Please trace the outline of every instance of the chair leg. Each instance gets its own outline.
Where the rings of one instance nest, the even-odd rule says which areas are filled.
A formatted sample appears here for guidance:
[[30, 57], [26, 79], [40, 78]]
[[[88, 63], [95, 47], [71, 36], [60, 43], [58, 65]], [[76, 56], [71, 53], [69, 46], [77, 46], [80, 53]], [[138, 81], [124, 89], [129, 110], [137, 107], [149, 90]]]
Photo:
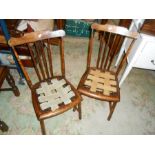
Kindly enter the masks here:
[[41, 131], [43, 135], [46, 135], [46, 131], [45, 127], [44, 120], [40, 120]]
[[10, 86], [11, 87], [12, 87], [13, 92], [15, 96], [19, 96], [20, 94], [19, 90], [15, 84], [15, 82], [11, 74], [10, 73], [9, 71], [6, 77], [6, 79], [8, 83]]
[[81, 120], [82, 118], [81, 107], [81, 103], [79, 103], [78, 106], [74, 106], [73, 109], [74, 113], [76, 111], [78, 111], [79, 115], [79, 119]]
[[82, 117], [81, 106], [81, 101], [78, 105], [78, 108], [79, 118], [81, 121]]
[[110, 112], [108, 117], [107, 119], [109, 122], [111, 118], [117, 103], [118, 102], [109, 102], [109, 106]]

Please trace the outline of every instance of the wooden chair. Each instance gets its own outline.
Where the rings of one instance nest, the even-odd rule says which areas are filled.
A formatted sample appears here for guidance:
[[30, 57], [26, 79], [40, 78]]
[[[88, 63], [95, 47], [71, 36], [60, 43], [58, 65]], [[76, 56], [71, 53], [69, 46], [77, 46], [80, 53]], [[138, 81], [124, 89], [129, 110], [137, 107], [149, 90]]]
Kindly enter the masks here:
[[[13, 91], [13, 92], [15, 96], [19, 96], [20, 94], [20, 93], [16, 85], [15, 86], [15, 82], [11, 74], [10, 73], [9, 68], [5, 66], [0, 66], [0, 91]], [[8, 83], [10, 86], [10, 88], [1, 88], [2, 85], [5, 79], [6, 79]]]
[[[27, 83], [30, 89], [31, 89], [32, 99], [33, 106], [37, 117], [40, 122], [42, 133], [42, 134], [46, 134], [44, 122], [45, 119], [61, 114], [73, 108], [74, 111], [77, 110], [79, 114], [79, 119], [81, 119], [81, 107], [80, 105], [81, 101], [81, 97], [78, 92], [68, 80], [66, 79], [65, 74], [64, 46], [63, 38], [65, 34], [66, 33], [62, 30], [58, 30], [56, 31], [47, 31], [33, 32], [25, 34], [23, 37], [19, 38], [11, 38], [9, 42], [9, 44], [12, 48], [26, 78]], [[30, 79], [28, 72], [26, 70], [20, 60], [17, 52], [15, 48], [15, 47], [19, 45], [24, 45], [28, 47], [34, 66], [36, 74], [38, 78], [38, 82], [34, 84], [32, 82]], [[56, 39], [59, 44], [60, 49], [61, 65], [61, 74], [63, 74], [59, 76], [53, 75], [52, 48], [53, 41], [54, 39], [54, 44]]]
[[[83, 95], [94, 98], [99, 100], [108, 101], [109, 103], [109, 107], [110, 111], [109, 115], [107, 119], [110, 120], [117, 103], [120, 101], [120, 90], [118, 80], [118, 76], [130, 52], [130, 50], [135, 40], [138, 36], [138, 35], [139, 34], [130, 32], [125, 28], [117, 26], [105, 24], [106, 25], [102, 25], [95, 23], [91, 26], [92, 31], [91, 36], [89, 40], [89, 44], [87, 62], [87, 66], [86, 70], [81, 79], [78, 86], [78, 91]], [[131, 39], [131, 43], [127, 51], [122, 58], [118, 67], [119, 68], [112, 67], [114, 63], [118, 48], [122, 42], [122, 40], [126, 37]], [[94, 36], [95, 32], [99, 32], [101, 35], [99, 42], [99, 45], [98, 50], [99, 48], [98, 56], [96, 62], [96, 66], [94, 67], [91, 66], [91, 62], [94, 43]], [[119, 41], [115, 49], [112, 47], [116, 44], [115, 43], [117, 36], [119, 36]], [[109, 41], [111, 41], [110, 45]]]

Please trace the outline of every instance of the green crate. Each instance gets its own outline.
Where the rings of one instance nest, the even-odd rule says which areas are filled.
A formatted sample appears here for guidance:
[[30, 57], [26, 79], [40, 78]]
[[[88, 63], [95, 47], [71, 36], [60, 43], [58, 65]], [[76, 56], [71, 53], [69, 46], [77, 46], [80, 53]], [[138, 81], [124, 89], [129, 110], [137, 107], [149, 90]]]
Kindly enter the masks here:
[[72, 36], [85, 37], [89, 37], [91, 32], [91, 24], [90, 22], [86, 22], [82, 20], [68, 19], [66, 21], [65, 28], [66, 34]]

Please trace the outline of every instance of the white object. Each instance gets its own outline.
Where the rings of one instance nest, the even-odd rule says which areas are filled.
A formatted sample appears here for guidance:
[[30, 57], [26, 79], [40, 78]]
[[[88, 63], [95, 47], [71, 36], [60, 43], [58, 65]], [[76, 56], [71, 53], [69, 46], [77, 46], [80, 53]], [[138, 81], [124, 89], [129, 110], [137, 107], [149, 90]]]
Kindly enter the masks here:
[[[148, 35], [146, 34], [140, 33], [139, 37], [135, 42], [127, 59], [128, 64], [127, 65], [123, 74], [119, 82], [119, 86], [121, 86], [124, 81], [131, 70], [134, 67], [145, 69], [148, 69], [155, 70], [155, 36]], [[131, 24], [129, 30], [133, 32], [138, 32], [144, 22], [144, 19], [134, 19]], [[120, 59], [124, 51], [126, 52], [128, 48], [131, 41], [130, 39], [126, 39], [125, 37], [125, 39], [119, 53], [115, 66], [119, 65]]]
[[45, 32], [41, 34], [41, 32], [38, 36], [39, 38], [43, 37], [45, 35], [46, 38], [46, 35], [50, 35], [50, 38], [63, 37], [65, 36], [65, 31], [63, 30], [59, 30], [51, 31], [49, 30]]
[[[129, 31], [138, 32], [144, 22], [144, 19], [134, 19], [134, 21], [133, 19], [129, 28]], [[121, 48], [117, 59], [116, 62], [115, 66], [117, 66], [121, 58], [124, 51], [124, 49], [126, 53], [128, 47], [130, 43], [129, 39], [125, 38]]]
[[26, 20], [22, 20], [19, 24], [17, 28], [17, 30], [22, 31], [26, 29], [27, 29], [27, 24], [29, 24], [32, 28], [34, 31], [38, 31], [49, 30], [53, 30], [54, 26], [54, 20], [52, 19], [38, 19], [38, 21]]
[[[134, 67], [145, 69], [148, 69], [155, 70], [155, 36], [148, 35], [146, 34], [140, 33], [140, 35], [139, 37], [134, 44], [130, 54], [128, 58], [128, 64], [120, 80], [119, 84], [121, 87], [121, 85], [124, 81], [131, 70]], [[129, 41], [130, 40], [127, 40], [125, 45], [124, 48], [125, 50], [127, 46], [127, 44]], [[136, 26], [133, 26], [133, 29], [136, 29]], [[124, 53], [119, 53], [120, 55]], [[117, 67], [117, 64], [116, 65]]]

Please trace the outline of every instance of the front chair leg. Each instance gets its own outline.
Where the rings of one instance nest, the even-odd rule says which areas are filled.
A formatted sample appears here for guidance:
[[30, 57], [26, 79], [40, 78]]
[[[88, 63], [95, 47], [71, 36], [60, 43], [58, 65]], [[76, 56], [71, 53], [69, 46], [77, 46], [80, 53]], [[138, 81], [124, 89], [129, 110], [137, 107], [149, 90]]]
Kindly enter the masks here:
[[44, 123], [44, 120], [40, 120], [41, 131], [43, 135], [46, 135], [46, 131]]
[[107, 119], [109, 122], [111, 118], [117, 103], [118, 102], [109, 102], [109, 106], [110, 112], [108, 117]]

